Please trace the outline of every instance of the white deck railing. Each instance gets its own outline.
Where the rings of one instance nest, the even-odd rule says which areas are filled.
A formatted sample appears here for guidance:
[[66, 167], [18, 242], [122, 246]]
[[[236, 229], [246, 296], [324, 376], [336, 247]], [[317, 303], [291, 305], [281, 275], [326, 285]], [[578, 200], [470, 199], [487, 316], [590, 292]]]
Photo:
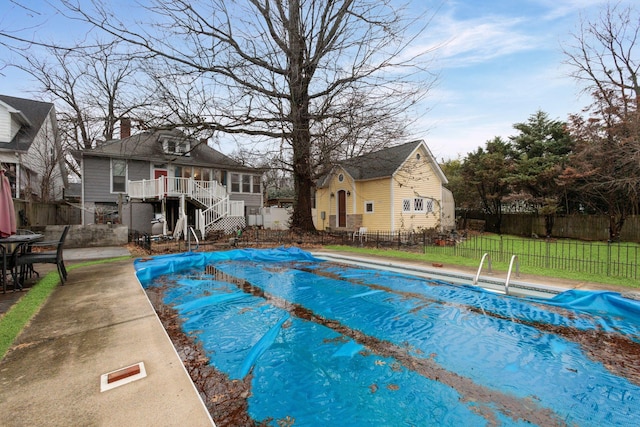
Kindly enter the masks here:
[[230, 201], [226, 188], [216, 181], [197, 181], [191, 178], [169, 177], [160, 177], [152, 180], [128, 181], [128, 198], [145, 200], [152, 199], [162, 199], [166, 197], [179, 197], [183, 195], [197, 201], [206, 208], [202, 211], [207, 229], [220, 218], [228, 216], [244, 216], [244, 201]]
[[130, 198], [141, 199], [157, 198], [161, 199], [167, 196], [178, 197], [182, 195], [188, 196], [199, 201], [201, 200], [209, 202], [204, 204], [211, 205], [213, 200], [227, 197], [226, 188], [216, 181], [197, 181], [190, 178], [170, 177], [161, 177], [152, 180], [128, 181], [128, 194]]

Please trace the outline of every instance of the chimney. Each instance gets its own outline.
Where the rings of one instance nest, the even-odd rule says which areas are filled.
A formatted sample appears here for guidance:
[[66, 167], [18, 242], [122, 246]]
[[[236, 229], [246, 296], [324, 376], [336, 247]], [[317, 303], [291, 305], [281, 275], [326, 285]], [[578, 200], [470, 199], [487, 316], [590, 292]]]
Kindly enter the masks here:
[[120, 119], [120, 138], [122, 139], [127, 138], [131, 136], [131, 119], [129, 118], [124, 117]]

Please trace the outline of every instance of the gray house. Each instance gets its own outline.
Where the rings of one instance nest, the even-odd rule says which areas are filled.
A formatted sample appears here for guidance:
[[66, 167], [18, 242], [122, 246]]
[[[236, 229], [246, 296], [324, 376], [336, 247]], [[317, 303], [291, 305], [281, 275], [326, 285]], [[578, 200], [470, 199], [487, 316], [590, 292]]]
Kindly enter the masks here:
[[261, 184], [262, 172], [254, 168], [246, 167], [208, 146], [205, 141], [191, 139], [178, 130], [159, 130], [130, 135], [130, 125], [125, 121], [121, 127], [121, 139], [108, 142], [94, 149], [73, 153], [81, 165], [82, 175], [81, 202], [83, 209], [83, 224], [110, 223], [120, 223], [128, 225], [130, 229], [155, 234], [173, 234], [177, 236], [191, 225], [205, 235], [213, 230], [222, 230], [228, 233], [246, 225], [246, 215], [256, 212], [264, 204]]

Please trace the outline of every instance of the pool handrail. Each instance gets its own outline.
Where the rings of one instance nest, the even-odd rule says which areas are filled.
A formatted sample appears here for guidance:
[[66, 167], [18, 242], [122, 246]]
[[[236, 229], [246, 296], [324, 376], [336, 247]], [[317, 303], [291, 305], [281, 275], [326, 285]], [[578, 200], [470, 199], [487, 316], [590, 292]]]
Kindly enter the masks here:
[[481, 260], [476, 274], [472, 282], [473, 287], [474, 286], [478, 286], [477, 285], [482, 268], [484, 264], [485, 259], [488, 259], [488, 273], [491, 274], [492, 272], [492, 268], [491, 257], [489, 253], [484, 253]]
[[195, 250], [197, 251], [199, 247], [199, 241], [197, 236], [193, 227], [189, 227], [189, 231], [187, 240], [188, 246], [188, 251], [191, 252], [191, 236], [192, 234], [195, 239], [196, 243], [196, 247]]
[[517, 255], [512, 255], [505, 284], [505, 294], [509, 296], [509, 285], [513, 264], [515, 260], [516, 263], [516, 277], [519, 277], [519, 259]]

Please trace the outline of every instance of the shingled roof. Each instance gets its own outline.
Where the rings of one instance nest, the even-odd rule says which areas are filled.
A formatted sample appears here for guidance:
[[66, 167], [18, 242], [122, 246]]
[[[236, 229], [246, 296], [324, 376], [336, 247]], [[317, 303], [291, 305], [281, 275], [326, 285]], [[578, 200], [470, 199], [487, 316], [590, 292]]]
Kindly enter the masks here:
[[[388, 177], [392, 176], [415, 150], [423, 143], [430, 157], [430, 160], [433, 164], [435, 172], [440, 175], [441, 179], [446, 183], [446, 178], [437, 164], [426, 146], [422, 140], [418, 140], [370, 153], [360, 156], [351, 158], [338, 163], [344, 170], [356, 180], [364, 180]], [[327, 184], [330, 175], [326, 175], [319, 180], [319, 188]]]
[[[245, 166], [205, 144], [192, 139], [187, 136], [179, 130], [159, 130], [142, 132], [120, 140], [109, 141], [91, 150], [86, 150], [81, 153], [85, 156], [120, 158], [155, 162], [165, 162], [179, 159], [180, 165], [187, 165], [228, 168], [237, 170], [252, 169]], [[181, 139], [191, 141], [192, 149], [189, 156], [183, 156], [164, 152], [160, 140], [165, 136], [175, 139]]]
[[17, 132], [13, 139], [7, 143], [3, 143], [0, 148], [16, 151], [28, 151], [35, 138], [47, 117], [55, 105], [51, 103], [31, 100], [3, 95], [0, 95], [0, 102], [4, 103], [13, 109], [12, 114], [22, 125], [21, 129]]

